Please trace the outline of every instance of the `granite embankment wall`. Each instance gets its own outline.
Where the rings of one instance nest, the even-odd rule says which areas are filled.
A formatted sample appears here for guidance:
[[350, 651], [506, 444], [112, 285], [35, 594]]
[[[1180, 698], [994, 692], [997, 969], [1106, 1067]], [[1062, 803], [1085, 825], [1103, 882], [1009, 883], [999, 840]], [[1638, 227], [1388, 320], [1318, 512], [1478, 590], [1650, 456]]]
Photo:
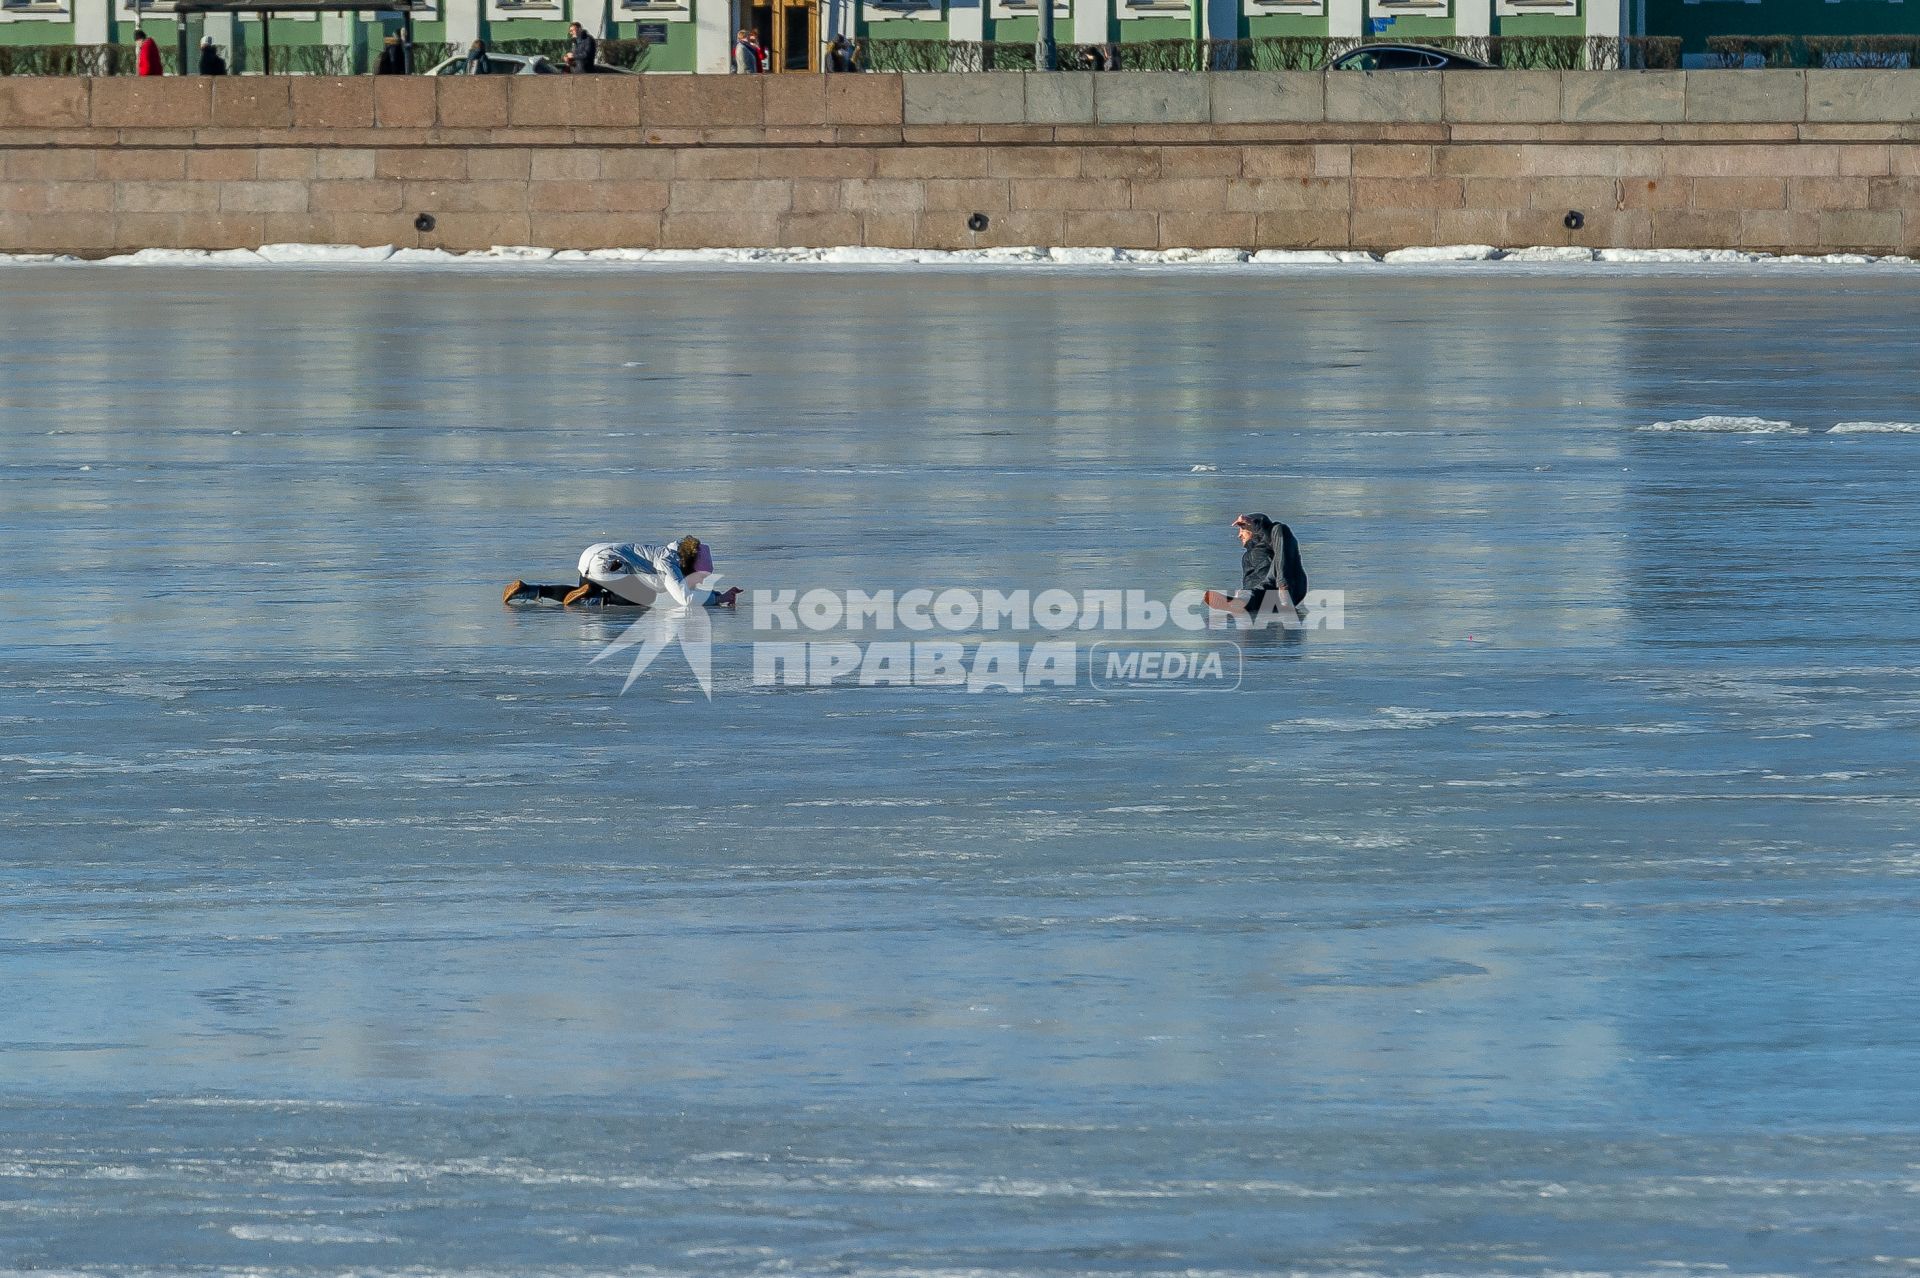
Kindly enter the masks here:
[[1920, 72], [1834, 71], [878, 75], [773, 77], [0, 79], [0, 250], [98, 254], [141, 247], [244, 247], [291, 241], [481, 248], [502, 243], [570, 247], [896, 246], [1361, 247], [1454, 243], [1892, 252], [1920, 246]]

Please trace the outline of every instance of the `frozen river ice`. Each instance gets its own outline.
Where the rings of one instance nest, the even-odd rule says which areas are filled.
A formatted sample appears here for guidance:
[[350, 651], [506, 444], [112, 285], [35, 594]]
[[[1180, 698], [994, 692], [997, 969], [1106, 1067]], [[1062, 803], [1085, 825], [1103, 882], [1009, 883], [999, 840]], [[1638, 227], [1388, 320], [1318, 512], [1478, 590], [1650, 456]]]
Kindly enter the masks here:
[[[1525, 272], [337, 271], [12, 267], [0, 282], [0, 877], [0, 1273], [361, 1275], [1908, 1274], [1920, 1263], [1920, 608], [1920, 399], [1912, 381], [1920, 292], [1874, 271]], [[588, 660], [621, 626], [610, 614], [502, 609], [512, 576], [566, 580], [584, 543], [702, 532], [747, 586], [1178, 589], [1234, 583], [1237, 511], [1287, 518], [1318, 586], [1347, 592], [1346, 627], [1250, 647], [1237, 693], [751, 687], [748, 616], [718, 616], [712, 701], [671, 665], [635, 682]]]

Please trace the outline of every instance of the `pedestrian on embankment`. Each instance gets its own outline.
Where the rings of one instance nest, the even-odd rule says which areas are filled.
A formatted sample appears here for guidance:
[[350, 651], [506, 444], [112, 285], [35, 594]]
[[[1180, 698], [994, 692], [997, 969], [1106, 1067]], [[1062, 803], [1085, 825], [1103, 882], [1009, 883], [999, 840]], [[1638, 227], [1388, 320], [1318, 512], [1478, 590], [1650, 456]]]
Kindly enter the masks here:
[[163, 75], [163, 67], [159, 50], [156, 41], [142, 29], [135, 29], [134, 36], [136, 59], [136, 74], [142, 77]]
[[578, 21], [569, 24], [569, 34], [571, 41], [568, 60], [574, 73], [583, 74], [593, 73], [596, 69], [597, 55], [597, 41]]
[[203, 36], [199, 48], [199, 74], [206, 76], [224, 76], [228, 74], [227, 64], [211, 36]]

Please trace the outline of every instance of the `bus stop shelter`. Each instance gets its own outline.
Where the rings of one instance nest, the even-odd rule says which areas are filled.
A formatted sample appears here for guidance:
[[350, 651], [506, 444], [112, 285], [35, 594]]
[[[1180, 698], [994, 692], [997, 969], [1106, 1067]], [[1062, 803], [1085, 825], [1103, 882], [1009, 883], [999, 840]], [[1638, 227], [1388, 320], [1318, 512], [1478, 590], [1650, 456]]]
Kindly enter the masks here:
[[183, 75], [189, 68], [190, 39], [188, 17], [211, 15], [255, 16], [260, 20], [262, 40], [262, 67], [271, 72], [271, 20], [273, 16], [297, 16], [339, 13], [398, 15], [403, 19], [402, 49], [408, 73], [412, 72], [413, 13], [430, 11], [428, 6], [405, 3], [355, 3], [350, 0], [177, 0], [172, 11], [177, 18], [178, 65]]

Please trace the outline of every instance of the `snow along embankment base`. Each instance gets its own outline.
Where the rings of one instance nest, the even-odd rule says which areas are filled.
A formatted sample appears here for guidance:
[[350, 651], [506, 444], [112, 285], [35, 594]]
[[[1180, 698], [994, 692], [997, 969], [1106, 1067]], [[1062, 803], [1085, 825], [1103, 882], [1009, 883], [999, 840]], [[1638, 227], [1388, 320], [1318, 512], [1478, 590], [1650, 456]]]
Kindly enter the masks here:
[[97, 259], [54, 254], [0, 254], [0, 265], [186, 266], [361, 266], [376, 265], [485, 267], [596, 264], [737, 266], [752, 265], [1165, 267], [1170, 266], [1398, 266], [1477, 263], [1662, 266], [1712, 265], [1861, 266], [1915, 267], [1914, 258], [1843, 253], [1821, 256], [1769, 254], [1725, 249], [1593, 249], [1547, 246], [1511, 249], [1480, 245], [1411, 247], [1380, 254], [1357, 250], [1116, 249], [1011, 247], [953, 251], [848, 247], [837, 248], [556, 250], [527, 246], [502, 246], [462, 253], [431, 249], [312, 244], [268, 244], [257, 250], [148, 249]]

